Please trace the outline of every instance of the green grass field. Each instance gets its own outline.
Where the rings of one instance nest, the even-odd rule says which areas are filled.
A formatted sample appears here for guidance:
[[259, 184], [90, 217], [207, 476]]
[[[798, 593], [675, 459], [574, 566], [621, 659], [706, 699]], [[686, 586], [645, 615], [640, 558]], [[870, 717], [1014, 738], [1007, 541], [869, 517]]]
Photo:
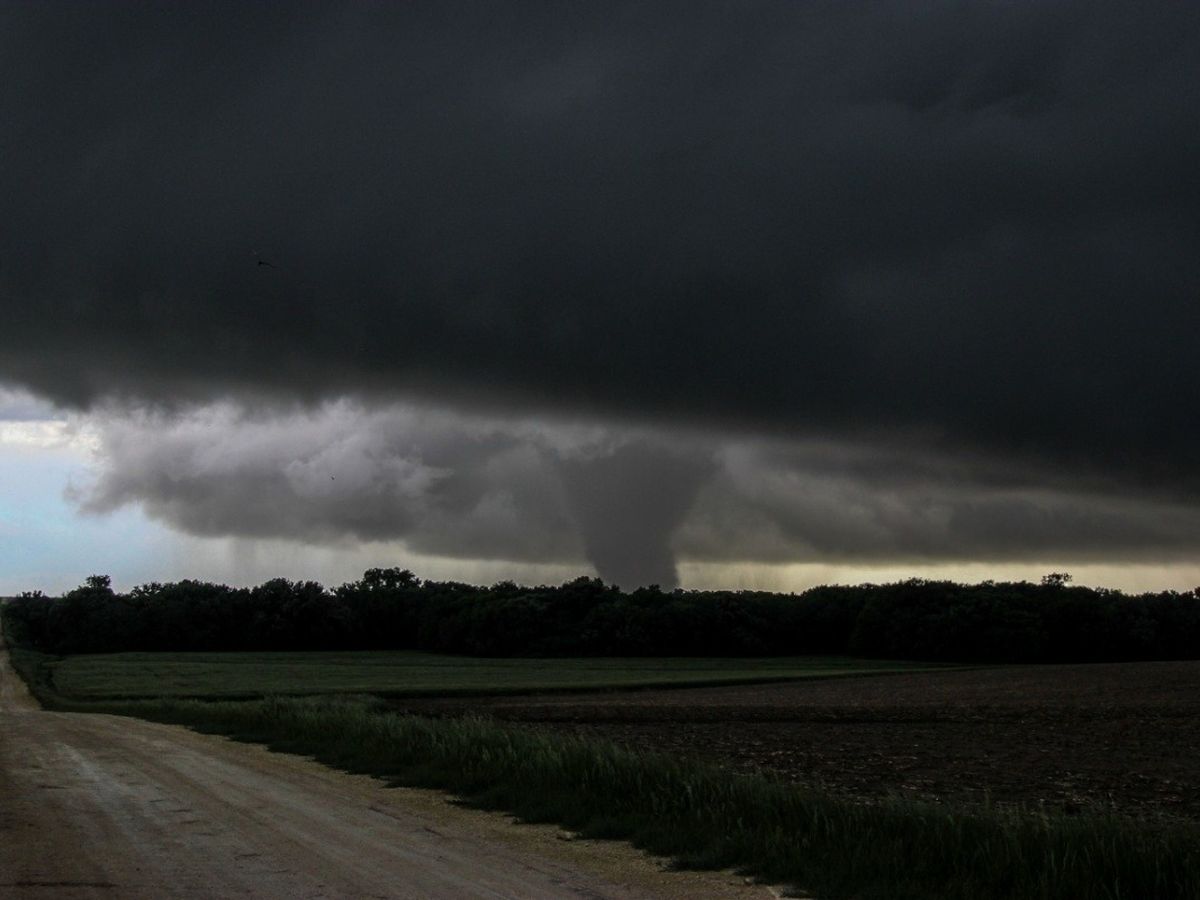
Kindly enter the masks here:
[[367, 694], [397, 696], [587, 690], [657, 686], [706, 685], [830, 677], [928, 669], [929, 665], [832, 657], [758, 658], [656, 658], [484, 659], [409, 652], [364, 651], [358, 652], [127, 653], [73, 656], [45, 662], [45, 672], [54, 688], [63, 697], [81, 700], [102, 700], [152, 697], [249, 698], [267, 695]]

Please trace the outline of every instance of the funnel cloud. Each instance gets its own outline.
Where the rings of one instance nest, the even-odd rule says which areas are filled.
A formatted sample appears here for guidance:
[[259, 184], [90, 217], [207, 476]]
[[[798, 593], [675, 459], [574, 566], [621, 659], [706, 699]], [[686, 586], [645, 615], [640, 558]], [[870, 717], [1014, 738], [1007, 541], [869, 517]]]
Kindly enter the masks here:
[[672, 537], [688, 511], [701, 484], [711, 475], [712, 465], [678, 450], [643, 442], [622, 445], [606, 455], [583, 459], [566, 459], [561, 466], [565, 489], [575, 515], [588, 557], [602, 580], [628, 587], [657, 585], [667, 590], [677, 587], [678, 581]]

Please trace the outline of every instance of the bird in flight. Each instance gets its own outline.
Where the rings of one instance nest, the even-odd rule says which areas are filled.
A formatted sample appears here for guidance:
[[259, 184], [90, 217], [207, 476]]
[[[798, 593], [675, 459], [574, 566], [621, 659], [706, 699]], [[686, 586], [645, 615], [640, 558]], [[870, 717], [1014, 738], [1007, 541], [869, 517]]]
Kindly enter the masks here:
[[270, 268], [277, 269], [275, 265], [268, 261], [264, 260], [260, 254], [256, 251], [253, 251], [257, 261], [257, 266], [261, 267], [265, 266]]

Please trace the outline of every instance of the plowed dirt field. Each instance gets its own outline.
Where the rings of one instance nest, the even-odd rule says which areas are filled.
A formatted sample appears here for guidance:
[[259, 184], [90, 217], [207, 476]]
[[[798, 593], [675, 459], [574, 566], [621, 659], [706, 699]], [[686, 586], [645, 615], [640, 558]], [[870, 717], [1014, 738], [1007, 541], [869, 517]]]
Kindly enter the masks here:
[[1106, 809], [1138, 816], [1200, 818], [1200, 662], [1143, 663], [1012, 667], [873, 676], [765, 685], [663, 691], [619, 692], [586, 696], [551, 696], [443, 701], [404, 701], [402, 707], [426, 714], [486, 713], [504, 720], [605, 737], [640, 748], [699, 755], [737, 771], [766, 770], [798, 782], [815, 783], [862, 799], [898, 794], [936, 800], [982, 800], [1031, 805], [1045, 804], [1065, 810]]

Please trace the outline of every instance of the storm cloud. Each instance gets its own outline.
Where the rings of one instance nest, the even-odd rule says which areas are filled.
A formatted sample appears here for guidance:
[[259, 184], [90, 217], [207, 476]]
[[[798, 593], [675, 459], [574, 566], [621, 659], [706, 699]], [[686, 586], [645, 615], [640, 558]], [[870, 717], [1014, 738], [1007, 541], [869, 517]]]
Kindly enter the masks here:
[[496, 559], [537, 563], [590, 562], [604, 579], [630, 587], [653, 583], [670, 588], [678, 583], [671, 539], [708, 471], [703, 447], [674, 436], [567, 424], [463, 416], [408, 406], [369, 410], [342, 400], [311, 409], [266, 413], [225, 403], [175, 414], [110, 410], [96, 420], [97, 472], [92, 481], [71, 487], [70, 496], [84, 512], [106, 513], [128, 504], [139, 504], [149, 516], [191, 535], [273, 538], [316, 544], [400, 540], [414, 552], [467, 559]]
[[[1194, 103], [1200, 48], [1200, 6], [1171, 2], [849, 2], [5, 5], [0, 11], [0, 305], [0, 379], [77, 410], [150, 404], [163, 416], [205, 408], [206, 440], [229, 451], [218, 465], [174, 425], [147, 443], [118, 415], [106, 435], [111, 467], [86, 504], [103, 509], [131, 500], [195, 533], [293, 531], [307, 541], [389, 533], [442, 552], [528, 559], [589, 557], [628, 573], [606, 527], [653, 483], [662, 505], [639, 573], [669, 581], [671, 553], [784, 558], [794, 554], [1009, 557], [1034, 543], [1171, 556], [1196, 545], [1200, 303], [1200, 121]], [[563, 421], [590, 423], [616, 440], [588, 469], [549, 438]], [[255, 430], [354, 409], [339, 445], [301, 433], [274, 443]], [[459, 423], [446, 432], [394, 412], [437, 407]], [[882, 480], [826, 470], [867, 456]], [[324, 452], [345, 468], [326, 477]], [[480, 434], [459, 425], [504, 422]], [[705, 433], [699, 444], [661, 436]]]
[[694, 562], [928, 562], [1065, 558], [1081, 561], [1185, 560], [1200, 543], [1200, 510], [1185, 503], [1096, 490], [1084, 481], [1047, 487], [1053, 478], [998, 462], [921, 458], [871, 445], [783, 442], [691, 432], [472, 416], [399, 405], [370, 410], [341, 401], [267, 416], [225, 403], [172, 415], [111, 410], [94, 425], [98, 460], [93, 481], [73, 487], [72, 498], [85, 512], [106, 513], [131, 503], [175, 529], [194, 535], [281, 539], [319, 545], [396, 539], [415, 552], [459, 558], [592, 565], [603, 579], [625, 586], [677, 584], [676, 558]]

